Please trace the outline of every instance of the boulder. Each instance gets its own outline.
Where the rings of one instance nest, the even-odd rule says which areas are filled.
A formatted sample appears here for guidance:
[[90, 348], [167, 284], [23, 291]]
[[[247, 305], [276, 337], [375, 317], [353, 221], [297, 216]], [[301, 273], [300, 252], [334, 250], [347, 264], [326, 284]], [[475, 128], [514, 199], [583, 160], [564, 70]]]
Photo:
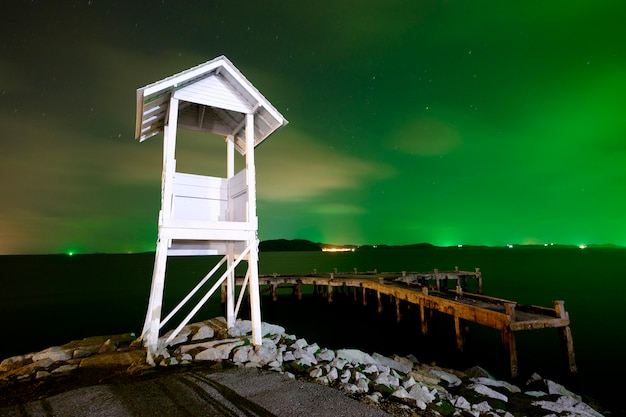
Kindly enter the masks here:
[[366, 353], [356, 349], [341, 349], [336, 351], [336, 357], [339, 358], [344, 359], [348, 362], [352, 363], [365, 364], [376, 364], [378, 363], [373, 357]]
[[49, 359], [53, 361], [65, 361], [71, 359], [73, 355], [73, 349], [61, 348], [63, 347], [55, 346], [46, 349], [34, 354], [32, 357], [33, 362], [39, 361], [43, 359]]
[[506, 402], [508, 402], [508, 397], [482, 384], [474, 383], [476, 384], [470, 384], [467, 388], [473, 390], [477, 393], [484, 396]]

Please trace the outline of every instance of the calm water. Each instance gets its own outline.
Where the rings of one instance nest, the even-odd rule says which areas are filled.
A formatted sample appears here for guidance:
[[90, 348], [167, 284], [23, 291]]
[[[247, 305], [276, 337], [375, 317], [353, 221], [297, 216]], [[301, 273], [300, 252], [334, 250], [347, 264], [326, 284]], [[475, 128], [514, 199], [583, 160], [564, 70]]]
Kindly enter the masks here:
[[[419, 271], [480, 268], [483, 274], [483, 292], [489, 295], [510, 299], [522, 304], [552, 306], [552, 300], [561, 299], [570, 315], [579, 375], [575, 378], [568, 377], [563, 362], [558, 331], [554, 329], [516, 333], [521, 380], [535, 372], [563, 383], [576, 392], [597, 398], [605, 407], [613, 408], [620, 386], [609, 386], [608, 380], [626, 376], [626, 361], [623, 357], [626, 336], [618, 319], [626, 285], [626, 274], [622, 267], [626, 253], [625, 249], [559, 249], [555, 248], [521, 249], [448, 248], [344, 253], [278, 252], [260, 254], [260, 272], [288, 274], [338, 270]], [[88, 336], [141, 331], [149, 290], [154, 253], [128, 255], [22, 256], [0, 256], [2, 291], [0, 295], [0, 358], [38, 350]], [[451, 318], [440, 316], [431, 328], [429, 336], [422, 337], [419, 330], [419, 321], [414, 312], [407, 312], [401, 323], [396, 323], [393, 308], [379, 316], [373, 303], [364, 307], [352, 300], [339, 297], [330, 305], [324, 300], [309, 296], [297, 303], [286, 292], [276, 304], [265, 296], [262, 301], [263, 320], [286, 326], [287, 331], [328, 348], [352, 347], [384, 354], [415, 354], [421, 361], [461, 368], [479, 364], [505, 380], [508, 376], [508, 364], [498, 331], [471, 324], [466, 352], [460, 355], [455, 351], [454, 330]], [[165, 300], [166, 310], [176, 304], [209, 269], [215, 258], [173, 258], [169, 261]], [[195, 321], [223, 314], [218, 296], [196, 316]]]

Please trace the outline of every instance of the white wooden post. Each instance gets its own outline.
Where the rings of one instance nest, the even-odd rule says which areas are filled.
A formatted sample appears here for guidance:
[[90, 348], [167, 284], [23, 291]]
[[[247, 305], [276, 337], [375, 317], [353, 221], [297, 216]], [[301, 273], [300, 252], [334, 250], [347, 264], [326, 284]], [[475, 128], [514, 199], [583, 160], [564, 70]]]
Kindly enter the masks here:
[[151, 289], [145, 323], [141, 335], [144, 345], [148, 350], [148, 362], [152, 364], [153, 356], [157, 349], [159, 331], [160, 326], [167, 259], [167, 253], [170, 242], [169, 236], [164, 236], [162, 228], [164, 219], [171, 217], [172, 195], [172, 184], [176, 163], [175, 159], [176, 131], [178, 112], [178, 100], [171, 97], [169, 110], [168, 121], [164, 129], [164, 142], [163, 153], [164, 167], [162, 177], [162, 202], [159, 217], [157, 248], [156, 250]]
[[[234, 268], [228, 276], [226, 283], [226, 311], [227, 325], [229, 328], [234, 327], [236, 318], [234, 299], [235, 289], [235, 272]], [[234, 157], [234, 135], [228, 135], [226, 139], [227, 149], [227, 178], [229, 179], [233, 177], [235, 168]], [[229, 242], [227, 252], [228, 267], [230, 267], [235, 259], [235, 247], [234, 242]], [[233, 212], [228, 212], [228, 220], [232, 220]], [[230, 207], [230, 211], [234, 208]]]
[[260, 299], [258, 281], [258, 239], [257, 237], [258, 223], [256, 215], [256, 184], [255, 171], [254, 148], [254, 114], [247, 114], [245, 131], [246, 141], [246, 157], [248, 196], [248, 208], [247, 221], [254, 224], [254, 230], [249, 238], [247, 243], [250, 247], [250, 252], [248, 258], [248, 265], [250, 272], [249, 288], [252, 331], [252, 343], [257, 346], [262, 344], [260, 303]]

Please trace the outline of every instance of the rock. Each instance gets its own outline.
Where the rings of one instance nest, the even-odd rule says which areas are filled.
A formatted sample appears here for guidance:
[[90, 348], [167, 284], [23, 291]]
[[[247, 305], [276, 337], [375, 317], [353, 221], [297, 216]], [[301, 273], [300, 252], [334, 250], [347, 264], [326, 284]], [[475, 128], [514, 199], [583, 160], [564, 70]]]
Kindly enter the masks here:
[[94, 355], [81, 359], [79, 366], [81, 368], [105, 368], [128, 367], [134, 364], [141, 363], [145, 363], [146, 359], [145, 351], [130, 351], [128, 352], [110, 352]]
[[319, 367], [313, 367], [309, 372], [309, 376], [313, 378], [317, 378], [322, 376], [323, 374], [323, 369]]
[[461, 385], [462, 382], [460, 378], [459, 378], [455, 375], [441, 370], [435, 369], [431, 369], [429, 372], [442, 380], [446, 381], [448, 384], [448, 386], [453, 387]]
[[336, 357], [338, 358], [345, 359], [346, 361], [351, 363], [368, 364], [376, 364], [378, 363], [373, 357], [366, 353], [356, 349], [341, 349], [336, 351]]
[[433, 386], [439, 384], [440, 380], [436, 376], [421, 370], [413, 370], [406, 375], [412, 378], [417, 382], [420, 382], [426, 385]]
[[244, 346], [241, 346], [234, 349], [233, 350], [233, 356], [232, 360], [237, 364], [247, 362], [251, 353], [252, 349], [252, 346], [248, 345]]
[[385, 385], [394, 388], [398, 387], [400, 384], [400, 382], [398, 378], [389, 374], [379, 374], [374, 380], [375, 384]]
[[369, 392], [369, 380], [366, 378], [361, 378], [356, 381], [356, 386], [358, 390], [358, 392], [362, 393], [366, 393]]
[[397, 357], [397, 359], [392, 359], [377, 353], [373, 353], [372, 358], [382, 365], [389, 367], [405, 374], [409, 373], [413, 368], [413, 364], [410, 360], [403, 358]]
[[195, 333], [192, 335], [191, 340], [194, 341], [208, 339], [213, 338], [215, 334], [215, 331], [209, 326], [203, 323], [202, 322], [198, 328], [197, 326]]
[[492, 410], [492, 408], [489, 404], [488, 402], [484, 401], [477, 404], [472, 405], [471, 407], [472, 411], [475, 411], [482, 415]]
[[240, 346], [246, 343], [245, 341], [239, 338], [231, 338], [227, 339], [218, 339], [212, 340], [191, 344], [182, 345], [177, 348], [176, 352], [183, 354], [188, 352], [192, 350], [199, 349], [218, 348], [219, 345], [228, 345], [232, 343], [237, 344]]
[[73, 359], [78, 359], [86, 357], [92, 355], [93, 353], [92, 351], [85, 349], [80, 349], [80, 348], [74, 350], [72, 356]]
[[415, 400], [417, 405], [421, 410], [425, 410], [427, 404], [435, 400], [436, 396], [436, 390], [429, 391], [427, 387], [422, 386], [418, 384], [412, 386], [409, 391], [409, 396]]
[[224, 359], [227, 359], [227, 357], [225, 358], [222, 350], [216, 348], [210, 347], [200, 352], [195, 355], [194, 360], [199, 361], [216, 361]]
[[281, 326], [268, 323], [262, 322], [262, 334], [263, 336], [270, 335], [279, 335], [279, 336], [285, 333], [285, 328]]
[[471, 389], [480, 394], [487, 397], [500, 400], [508, 403], [508, 397], [482, 384], [470, 384], [467, 389]]
[[545, 379], [544, 382], [546, 385], [547, 390], [549, 394], [554, 394], [558, 395], [567, 396], [574, 398], [581, 403], [582, 399], [579, 395], [575, 394], [568, 390], [563, 386], [553, 381]]
[[[413, 357], [386, 357], [377, 353], [371, 355], [356, 349], [330, 350], [286, 334], [281, 326], [263, 324], [264, 337], [260, 346], [253, 346], [247, 333], [251, 326], [249, 321], [240, 320], [227, 332], [225, 319], [220, 317], [183, 327], [180, 336], [186, 340], [176, 348], [160, 346], [154, 362], [166, 367], [202, 361], [229, 361], [240, 367], [268, 369], [282, 373], [290, 369], [306, 375], [320, 384], [337, 386], [345, 392], [383, 409], [387, 399], [392, 398], [400, 402], [393, 407], [403, 415], [487, 416], [510, 417], [521, 415], [561, 414], [570, 416], [601, 417], [600, 413], [581, 401], [581, 397], [569, 391], [563, 386], [533, 374], [524, 395], [516, 395], [510, 403], [508, 397], [499, 391], [515, 394], [521, 392], [517, 386], [494, 378], [484, 369], [477, 367], [470, 368], [465, 373], [422, 364]], [[152, 368], [146, 361], [146, 351], [132, 334], [90, 338], [47, 349], [37, 353], [7, 358], [0, 363], [0, 386], [66, 374], [78, 368], [122, 369], [130, 374], [143, 372]], [[451, 394], [467, 390], [474, 390], [465, 397]], [[506, 402], [509, 410], [493, 409], [497, 403], [503, 409]], [[463, 386], [449, 393], [446, 388]], [[294, 378], [293, 374], [286, 372], [289, 377]]]
[[19, 355], [4, 359], [0, 364], [0, 372], [6, 372], [11, 370], [16, 369], [29, 364], [33, 362], [32, 355]]
[[520, 388], [514, 385], [507, 382], [485, 377], [479, 377], [477, 378], [470, 378], [471, 381], [485, 385], [495, 387], [502, 387], [506, 388], [509, 392], [513, 393], [517, 393], [521, 392]]
[[47, 378], [49, 375], [50, 377], [50, 372], [46, 371], [37, 371], [35, 377], [35, 379], [40, 379]]
[[331, 361], [335, 359], [335, 352], [332, 350], [326, 349], [322, 349], [319, 353], [315, 354], [316, 360], [319, 362], [327, 361]]
[[348, 363], [348, 361], [344, 359], [335, 357], [335, 358], [330, 361], [330, 365], [338, 369], [339, 370], [343, 370], [344, 368]]
[[562, 413], [568, 413], [569, 416], [578, 415], [588, 417], [602, 417], [602, 415], [591, 407], [584, 403], [578, 401], [574, 398], [570, 396], [562, 396], [556, 401], [537, 401], [532, 403], [532, 405], [538, 406], [545, 410], [551, 411], [559, 414]]
[[[349, 382], [351, 377], [351, 373], [349, 369], [348, 371], [347, 369], [343, 371], [340, 378], [341, 383], [345, 384]], [[337, 369], [336, 367], [335, 369]]]
[[458, 409], [465, 410], [469, 410], [471, 409], [471, 405], [463, 396], [459, 396], [456, 400], [451, 403]]
[[263, 344], [260, 346], [255, 346], [251, 351], [249, 356], [249, 360], [258, 362], [262, 365], [267, 364], [277, 359], [278, 354], [278, 350], [275, 344], [269, 339], [263, 339]]
[[52, 375], [53, 374], [67, 373], [72, 371], [77, 368], [79, 367], [76, 365], [65, 364], [58, 367], [51, 371]]
[[107, 339], [101, 346], [97, 353], [113, 352], [116, 350], [116, 346], [112, 339]]
[[339, 377], [337, 369], [333, 367], [328, 371], [327, 376], [328, 379], [331, 383], [338, 379]]
[[55, 347], [51, 347], [34, 354], [32, 357], [33, 362], [39, 361], [43, 359], [49, 359], [53, 361], [65, 361], [71, 359], [73, 354], [73, 349], [65, 349], [56, 345]]

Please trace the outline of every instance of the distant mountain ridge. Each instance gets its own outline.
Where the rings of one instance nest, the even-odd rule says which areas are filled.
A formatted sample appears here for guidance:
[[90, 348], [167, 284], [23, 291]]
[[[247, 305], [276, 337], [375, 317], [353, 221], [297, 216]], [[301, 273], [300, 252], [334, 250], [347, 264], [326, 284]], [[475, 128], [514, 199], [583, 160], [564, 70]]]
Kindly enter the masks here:
[[[276, 239], [261, 241], [259, 245], [259, 251], [264, 252], [297, 251], [355, 251], [409, 249], [459, 248], [476, 248], [487, 249], [491, 248], [495, 249], [508, 248], [505, 246], [469, 245], [439, 246], [428, 243], [421, 243], [402, 245], [389, 245], [385, 244], [375, 245], [358, 245], [348, 244], [340, 245], [315, 242], [304, 239]], [[577, 245], [555, 244], [512, 244], [510, 248], [526, 249], [541, 248], [569, 248], [573, 249], [578, 248], [624, 248], [623, 246], [612, 244], [590, 244], [583, 247]]]
[[289, 240], [285, 239], [277, 239], [275, 240], [271, 240], [261, 241], [259, 244], [259, 251], [262, 252], [296, 251], [317, 251], [321, 252], [322, 248], [317, 244], [308, 240], [300, 239]]

